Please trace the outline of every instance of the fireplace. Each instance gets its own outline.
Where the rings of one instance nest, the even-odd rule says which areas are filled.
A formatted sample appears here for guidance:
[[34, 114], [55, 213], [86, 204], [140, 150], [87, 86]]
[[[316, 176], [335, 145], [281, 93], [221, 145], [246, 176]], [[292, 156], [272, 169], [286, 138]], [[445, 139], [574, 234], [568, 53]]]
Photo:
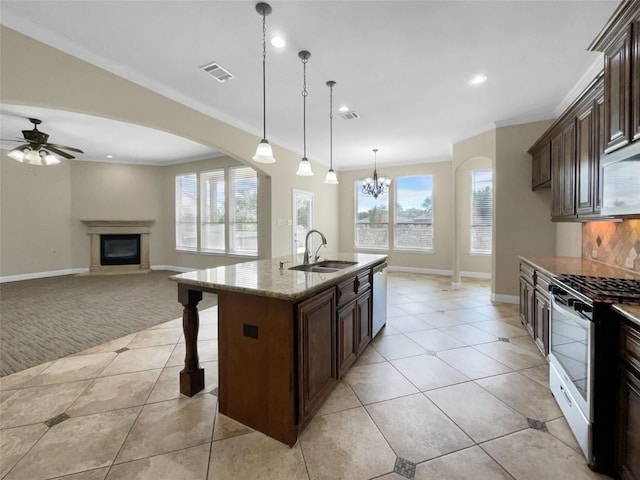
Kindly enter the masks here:
[[136, 265], [140, 264], [140, 234], [119, 234], [115, 235], [100, 235], [100, 261], [101, 265]]
[[144, 273], [150, 271], [150, 256], [149, 252], [151, 227], [155, 220], [81, 220], [87, 227], [87, 232], [90, 237], [90, 274]]

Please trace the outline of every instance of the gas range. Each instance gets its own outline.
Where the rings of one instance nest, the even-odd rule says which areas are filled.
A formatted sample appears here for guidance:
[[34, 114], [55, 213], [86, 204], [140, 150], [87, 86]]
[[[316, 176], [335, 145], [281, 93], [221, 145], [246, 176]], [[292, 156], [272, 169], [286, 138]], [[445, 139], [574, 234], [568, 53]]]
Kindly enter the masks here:
[[567, 274], [562, 274], [557, 277], [553, 283], [557, 285], [560, 284], [583, 301], [591, 303], [619, 303], [640, 304], [640, 280], [625, 278], [617, 278]]

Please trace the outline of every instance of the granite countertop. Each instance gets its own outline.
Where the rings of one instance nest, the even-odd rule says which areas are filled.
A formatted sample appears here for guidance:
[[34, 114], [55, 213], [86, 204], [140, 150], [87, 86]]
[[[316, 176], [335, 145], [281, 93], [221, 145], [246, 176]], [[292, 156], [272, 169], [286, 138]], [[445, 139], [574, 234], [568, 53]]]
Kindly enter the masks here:
[[[520, 256], [520, 259], [534, 266], [534, 268], [540, 270], [553, 277], [562, 274], [586, 275], [599, 277], [620, 278], [640, 280], [640, 274], [616, 267], [580, 257], [526, 257]], [[613, 308], [640, 327], [640, 306], [627, 304], [616, 304]]]
[[[197, 286], [219, 291], [232, 291], [293, 301], [297, 300], [335, 284], [342, 278], [353, 274], [360, 269], [377, 264], [387, 259], [387, 255], [337, 253], [331, 253], [320, 256], [322, 261], [326, 259], [357, 262], [356, 264], [339, 270], [335, 272], [307, 272], [288, 269], [292, 266], [302, 264], [300, 257], [287, 256], [278, 258], [245, 262], [232, 265], [200, 270], [174, 275], [168, 278], [178, 283]], [[279, 268], [280, 262], [286, 262], [283, 269]]]
[[594, 276], [599, 277], [622, 278], [640, 280], [640, 273], [635, 273], [627, 270], [584, 258], [576, 257], [526, 257], [520, 256], [519, 258], [524, 261], [533, 265], [538, 269], [551, 276], [556, 276], [562, 274], [568, 274]]
[[640, 329], [640, 305], [617, 304], [613, 306], [614, 310], [621, 314], [635, 324], [638, 329]]

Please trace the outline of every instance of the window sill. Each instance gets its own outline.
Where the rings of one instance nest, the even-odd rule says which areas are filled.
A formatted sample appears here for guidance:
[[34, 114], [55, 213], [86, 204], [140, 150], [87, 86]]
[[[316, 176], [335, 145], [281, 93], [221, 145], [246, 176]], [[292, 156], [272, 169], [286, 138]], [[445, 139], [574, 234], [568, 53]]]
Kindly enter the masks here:
[[393, 249], [393, 252], [400, 253], [404, 253], [421, 254], [434, 255], [436, 250], [432, 249], [425, 249], [397, 248], [397, 247]]
[[468, 255], [471, 256], [485, 257], [489, 257], [492, 255], [489, 251], [489, 253], [479, 252], [468, 252]]

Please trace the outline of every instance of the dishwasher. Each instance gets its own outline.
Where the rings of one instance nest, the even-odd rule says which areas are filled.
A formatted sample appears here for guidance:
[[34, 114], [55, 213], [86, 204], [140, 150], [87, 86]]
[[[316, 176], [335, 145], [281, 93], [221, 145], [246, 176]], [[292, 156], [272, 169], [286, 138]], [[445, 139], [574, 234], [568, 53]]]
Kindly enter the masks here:
[[387, 309], [387, 263], [383, 263], [373, 268], [373, 301], [372, 324], [372, 337], [373, 339], [386, 323]]

